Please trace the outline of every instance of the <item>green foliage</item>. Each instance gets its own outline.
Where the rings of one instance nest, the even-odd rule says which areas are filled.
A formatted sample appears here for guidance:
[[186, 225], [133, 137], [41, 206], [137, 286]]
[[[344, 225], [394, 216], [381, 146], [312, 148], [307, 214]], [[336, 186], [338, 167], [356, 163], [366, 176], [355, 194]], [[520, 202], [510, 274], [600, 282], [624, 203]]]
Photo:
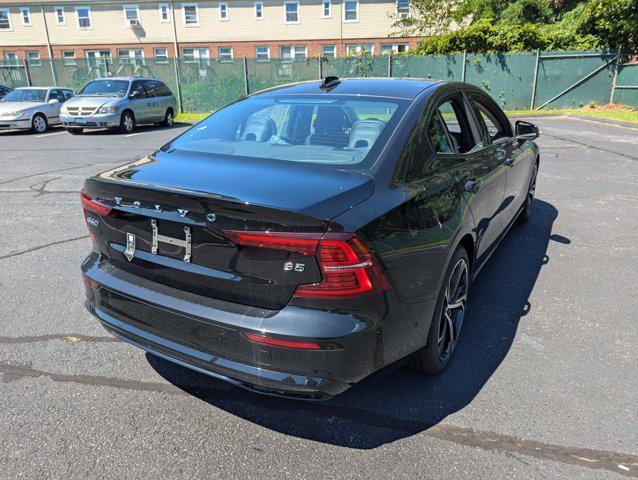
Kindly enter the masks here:
[[[475, 53], [512, 52], [535, 50], [575, 50], [617, 48], [621, 46], [628, 51], [638, 51], [638, 0], [459, 0], [451, 4], [437, 0], [418, 0], [412, 4], [415, 13], [408, 21], [402, 20], [397, 23], [399, 27], [409, 24], [411, 34], [428, 35], [412, 54], [446, 54], [466, 51]], [[438, 3], [437, 19], [430, 19], [435, 13], [425, 9], [432, 3]], [[453, 30], [451, 25], [463, 25]], [[439, 7], [443, 4], [447, 5], [444, 11]]]

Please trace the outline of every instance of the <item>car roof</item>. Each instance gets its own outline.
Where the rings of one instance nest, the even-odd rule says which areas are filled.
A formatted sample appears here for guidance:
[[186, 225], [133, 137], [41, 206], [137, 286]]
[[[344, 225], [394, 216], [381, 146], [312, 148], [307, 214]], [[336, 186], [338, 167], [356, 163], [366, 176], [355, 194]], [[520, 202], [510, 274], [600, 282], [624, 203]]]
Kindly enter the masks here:
[[[412, 100], [426, 89], [434, 85], [442, 84], [445, 82], [427, 79], [405, 78], [344, 78], [337, 85], [328, 89], [330, 94], [345, 95], [361, 95]], [[320, 81], [308, 81], [278, 86], [255, 93], [255, 95], [270, 95], [275, 94], [298, 95], [322, 94], [323, 90], [319, 88], [324, 84]]]
[[89, 81], [100, 80], [121, 80], [125, 81], [142, 80], [150, 80], [161, 81], [160, 79], [152, 77], [138, 76], [124, 76], [120, 77], [105, 77], [95, 78]]

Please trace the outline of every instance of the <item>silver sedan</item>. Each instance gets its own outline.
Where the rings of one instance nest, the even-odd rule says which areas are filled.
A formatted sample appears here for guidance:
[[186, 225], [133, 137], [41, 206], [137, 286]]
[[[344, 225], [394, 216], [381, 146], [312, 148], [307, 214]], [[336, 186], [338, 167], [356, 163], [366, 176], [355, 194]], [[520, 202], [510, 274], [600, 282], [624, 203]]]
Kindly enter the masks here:
[[60, 124], [59, 114], [61, 105], [75, 94], [72, 89], [56, 87], [22, 87], [12, 91], [0, 100], [0, 130], [15, 129], [30, 129], [37, 133], [44, 133], [51, 125]]

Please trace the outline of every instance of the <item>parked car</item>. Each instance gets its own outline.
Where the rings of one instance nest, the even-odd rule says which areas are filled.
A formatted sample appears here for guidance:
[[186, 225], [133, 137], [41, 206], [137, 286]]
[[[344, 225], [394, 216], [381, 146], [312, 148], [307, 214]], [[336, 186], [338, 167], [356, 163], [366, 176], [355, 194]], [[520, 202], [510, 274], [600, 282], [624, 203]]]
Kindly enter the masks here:
[[59, 117], [61, 105], [74, 96], [73, 90], [59, 87], [22, 87], [11, 91], [0, 100], [0, 129], [30, 129], [37, 133], [43, 133], [52, 125], [60, 124]]
[[95, 79], [82, 88], [75, 99], [67, 104], [61, 113], [61, 120], [66, 130], [73, 134], [79, 134], [85, 129], [93, 129], [106, 128], [126, 133], [133, 133], [137, 124], [152, 123], [158, 123], [168, 127], [173, 126], [176, 109], [176, 100], [171, 90], [160, 80], [151, 78], [131, 77], [116, 77]]
[[498, 104], [478, 88], [465, 84], [403, 79], [340, 79], [330, 76], [323, 81], [294, 84], [262, 91], [221, 109], [146, 158], [87, 179], [80, 197], [94, 250], [82, 264], [88, 309], [116, 336], [165, 359], [261, 393], [318, 400], [336, 395], [375, 371], [408, 355], [415, 369], [431, 374], [443, 371], [453, 358], [465, 314], [472, 280], [516, 220], [526, 222], [530, 215], [539, 163], [538, 128], [520, 120], [514, 129]]
[[11, 88], [3, 85], [0, 85], [0, 99], [2, 98], [12, 90]]

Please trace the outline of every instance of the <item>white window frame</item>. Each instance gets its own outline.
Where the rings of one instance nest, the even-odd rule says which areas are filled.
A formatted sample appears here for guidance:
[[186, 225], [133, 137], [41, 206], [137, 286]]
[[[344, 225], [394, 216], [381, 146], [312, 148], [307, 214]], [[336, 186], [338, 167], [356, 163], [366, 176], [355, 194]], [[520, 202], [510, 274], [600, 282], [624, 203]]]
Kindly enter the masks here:
[[227, 2], [220, 2], [219, 5], [219, 17], [220, 21], [228, 21], [229, 19], [229, 7]]
[[[153, 48], [153, 58], [156, 64], [165, 64], [169, 63], [168, 48], [164, 47], [157, 47]], [[158, 50], [162, 50], [166, 52], [166, 53], [167, 54], [158, 56], [157, 54]]]
[[331, 47], [333, 51], [333, 57], [331, 58], [336, 58], [337, 56], [336, 44], [327, 44], [321, 46], [321, 57], [324, 58], [328, 58], [325, 54], [325, 53], [324, 49], [327, 47]]
[[[122, 49], [117, 49], [116, 53], [118, 60], [128, 60], [130, 61], [121, 63], [128, 63], [133, 65], [137, 64], [138, 60], [142, 64], [144, 64], [145, 56], [143, 48], [124, 48]], [[141, 57], [137, 57], [134, 53], [137, 51], [141, 52]], [[121, 55], [121, 52], [127, 52], [127, 55]]]
[[0, 12], [3, 12], [6, 16], [8, 23], [9, 27], [5, 29], [0, 29], [0, 33], [2, 31], [13, 31], [12, 23], [11, 18], [11, 13], [9, 8], [0, 8]]
[[407, 10], [404, 12], [401, 11], [400, 6], [400, 1], [402, 0], [396, 0], [396, 12], [397, 18], [402, 19], [404, 19], [409, 18], [410, 14], [410, 7], [409, 0], [405, 0]]
[[[330, 0], [322, 0], [322, 18], [323, 18], [327, 19], [332, 18], [332, 1]], [[328, 8], [328, 13], [326, 16], [326, 5]]]
[[[266, 45], [260, 45], [255, 47], [255, 59], [259, 62], [266, 62], [270, 61], [270, 47]], [[267, 57], [266, 59], [259, 59], [258, 51], [257, 50], [261, 48], [262, 49], [266, 49], [266, 53]]]
[[[30, 68], [31, 67], [38, 67], [42, 66], [40, 55], [40, 52], [37, 50], [30, 50], [25, 52], [25, 58]], [[36, 54], [35, 58], [30, 58], [30, 54]]]
[[[162, 23], [171, 23], [171, 9], [170, 4], [166, 3], [160, 3], [158, 6], [160, 21]], [[166, 19], [164, 19], [163, 14], [163, 8], [167, 9], [166, 10]]]
[[[204, 47], [184, 47], [181, 52], [182, 53], [181, 58], [184, 59], [184, 50], [193, 50], [193, 60], [183, 60], [187, 63], [197, 63], [202, 60], [210, 60], [210, 52], [208, 48]], [[199, 54], [202, 50], [206, 51], [206, 55], [203, 57]]]
[[[183, 25], [187, 28], [199, 27], [200, 26], [199, 15], [199, 8], [198, 3], [183, 3], [182, 6]], [[186, 7], [194, 7], [195, 9], [195, 16], [196, 22], [192, 24], [187, 24], [186, 19]]]
[[[385, 55], [399, 53], [407, 53], [409, 50], [409, 43], [407, 42], [397, 42], [395, 43], [381, 43], [381, 55]], [[398, 52], [399, 45], [403, 45], [407, 48], [405, 48], [405, 52]], [[384, 52], [384, 47], [388, 48], [389, 47], [390, 48], [390, 52]]]
[[[346, 23], [355, 23], [359, 22], [359, 0], [344, 0], [343, 5], [343, 22]], [[347, 11], [346, 7], [346, 3], [356, 3], [356, 10], [355, 8], [356, 15], [356, 19], [346, 19], [346, 15]]]
[[[20, 10], [20, 15], [23, 27], [24, 26], [29, 27], [33, 26], [31, 16], [30, 8], [28, 7], [21, 7]], [[25, 13], [26, 15], [26, 20], [25, 17]]]
[[141, 23], [139, 5], [135, 4], [127, 4], [122, 6], [124, 19], [125, 28], [131, 28], [131, 24], [130, 26], [127, 16], [127, 11], [132, 10], [136, 11], [136, 19], [139, 25]]
[[[54, 9], [54, 13], [56, 20], [56, 24], [60, 26], [62, 26], [66, 25], [66, 14], [65, 7], [61, 6], [55, 6]], [[61, 13], [62, 20], [60, 22], [60, 18], [59, 13]]]
[[[75, 50], [63, 50], [61, 53], [63, 64], [64, 65], [77, 65], [77, 59]], [[71, 56], [66, 56], [65, 53], [70, 53], [73, 55]]]
[[[287, 61], [294, 61], [298, 59], [296, 59], [297, 53], [297, 49], [304, 49], [304, 59], [308, 59], [308, 50], [307, 45], [280, 45], [280, 58], [281, 58]], [[284, 57], [282, 49], [289, 48], [291, 57]]]
[[[91, 7], [87, 6], [75, 6], [75, 11], [77, 19], [77, 23], [78, 29], [83, 30], [92, 30], [93, 28], [92, 16]], [[83, 10], [86, 9], [88, 13], [89, 26], [87, 27], [83, 27], [80, 25], [80, 21], [79, 10]]]
[[[368, 45], [371, 47], [369, 51], [366, 48], [366, 52], [370, 55], [374, 55], [374, 44], [370, 43], [354, 43], [352, 44], [347, 44], [346, 47], [346, 55], [352, 55], [353, 53], [357, 54], [361, 54], [362, 53], [364, 49], [363, 48], [364, 45]], [[354, 47], [354, 52], [351, 51], [352, 47]]]
[[[287, 24], [299, 24], [300, 22], [300, 2], [297, 0], [288, 0], [284, 1], [284, 23]], [[287, 5], [294, 5], [292, 4], [296, 5], [296, 8], [297, 20], [293, 21], [288, 21], [287, 13]]]
[[[13, 51], [7, 51], [3, 52], [3, 57], [8, 66], [9, 65], [13, 66], [13, 65], [17, 66], [19, 61], [17, 54], [17, 52]], [[15, 57], [11, 60], [10, 60], [6, 57], [10, 56]], [[9, 62], [13, 62], [14, 63], [9, 63]]]
[[[218, 47], [218, 56], [217, 58], [220, 63], [230, 63], [234, 60], [233, 48], [229, 46], [221, 46], [223, 47]], [[229, 60], [226, 56], [223, 60], [221, 51], [222, 49], [226, 49], [230, 51], [230, 58]]]
[[[254, 1], [255, 18], [258, 22], [264, 20], [264, 2], [262, 1], [256, 1], [255, 3]], [[258, 16], [258, 11], [261, 12], [261, 16]], [[258, 6], [260, 7], [258, 10]]]

